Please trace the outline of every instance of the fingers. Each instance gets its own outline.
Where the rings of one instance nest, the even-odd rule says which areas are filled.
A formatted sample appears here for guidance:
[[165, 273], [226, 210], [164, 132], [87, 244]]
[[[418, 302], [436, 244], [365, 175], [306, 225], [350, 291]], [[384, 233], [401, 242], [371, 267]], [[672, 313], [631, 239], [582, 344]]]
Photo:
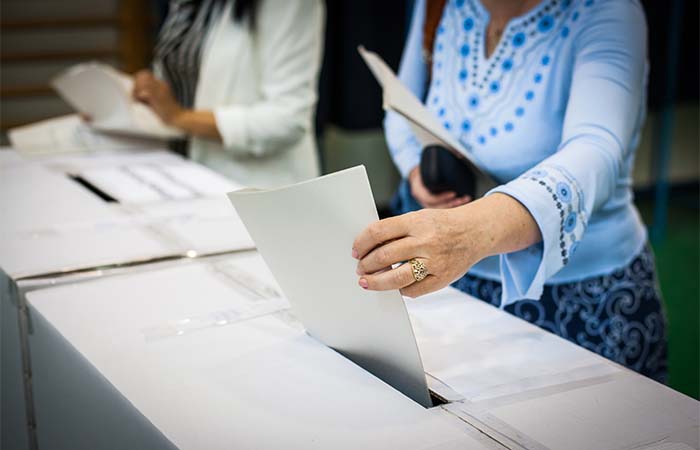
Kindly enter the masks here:
[[426, 278], [419, 282], [412, 283], [401, 289], [401, 294], [408, 297], [415, 298], [438, 290], [446, 286], [441, 279], [433, 275], [428, 275]]
[[417, 240], [410, 236], [393, 241], [377, 247], [372, 250], [359, 261], [357, 269], [358, 275], [370, 274], [386, 268], [390, 268], [394, 264], [405, 261], [418, 255], [417, 246]]
[[151, 93], [148, 89], [142, 88], [144, 89], [139, 89], [138, 91], [134, 91], [134, 97], [135, 99], [144, 103], [148, 104], [152, 96], [151, 97]]
[[134, 75], [133, 79], [134, 81], [132, 94], [135, 99], [145, 101], [148, 96], [155, 80], [155, 78], [151, 72], [147, 70], [141, 70]]
[[144, 69], [145, 70], [141, 70], [134, 74], [133, 78], [134, 80], [134, 84], [137, 85], [147, 83], [155, 79], [155, 78], [152, 72]]
[[364, 258], [372, 249], [385, 242], [406, 236], [408, 234], [410, 222], [410, 213], [378, 221], [371, 224], [361, 232], [353, 243], [352, 256], [357, 259]]
[[412, 269], [410, 264], [403, 264], [397, 268], [376, 273], [364, 275], [359, 279], [358, 284], [365, 289], [379, 291], [399, 289], [406, 287], [415, 282]]

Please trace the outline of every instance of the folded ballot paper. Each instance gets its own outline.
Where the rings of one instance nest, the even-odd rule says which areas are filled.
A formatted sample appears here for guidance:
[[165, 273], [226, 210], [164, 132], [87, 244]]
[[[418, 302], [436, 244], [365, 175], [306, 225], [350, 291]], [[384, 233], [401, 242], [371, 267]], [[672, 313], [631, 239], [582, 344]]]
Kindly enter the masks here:
[[437, 119], [412, 92], [407, 89], [396, 76], [389, 66], [375, 53], [367, 50], [361, 46], [357, 49], [383, 90], [383, 109], [393, 111], [404, 117], [408, 122], [415, 136], [423, 147], [431, 145], [440, 145], [448, 149], [456, 156], [466, 162], [477, 176], [477, 192], [480, 197], [498, 184], [490, 176], [480, 169], [467, 150]]
[[91, 126], [97, 130], [117, 134], [164, 139], [174, 138], [183, 135], [180, 131], [164, 124], [156, 114], [147, 106], [132, 99], [133, 80], [131, 76], [117, 70], [107, 65], [93, 62], [79, 64], [68, 69], [60, 74], [51, 81], [52, 86], [66, 102], [70, 104], [75, 110], [91, 117]]
[[425, 407], [432, 406], [420, 355], [403, 298], [398, 290], [380, 292], [363, 290], [357, 283], [356, 261], [351, 255], [352, 245], [357, 235], [378, 217], [366, 172], [363, 165], [290, 186], [271, 190], [241, 190], [227, 194], [296, 314], [311, 335], [356, 363]]

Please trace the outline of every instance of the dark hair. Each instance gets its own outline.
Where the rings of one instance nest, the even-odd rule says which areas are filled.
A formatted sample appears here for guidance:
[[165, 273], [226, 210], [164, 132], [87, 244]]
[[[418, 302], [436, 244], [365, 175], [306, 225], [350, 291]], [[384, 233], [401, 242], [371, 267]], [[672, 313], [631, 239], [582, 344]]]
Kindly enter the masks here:
[[[442, 16], [443, 10], [445, 6], [446, 0], [428, 0], [426, 3], [425, 19], [423, 29], [423, 54], [425, 59], [428, 64], [432, 64], [432, 58], [433, 46], [437, 29]], [[432, 73], [429, 69], [428, 74]]]
[[[255, 23], [257, 14], [257, 10], [260, 2], [259, 0], [233, 0], [232, 16], [233, 22], [242, 23], [247, 19], [251, 29], [255, 29]], [[224, 5], [228, 0], [214, 0], [214, 2]], [[202, 0], [195, 0], [198, 7], [202, 5]]]
[[251, 28], [255, 27], [256, 16], [259, 0], [235, 0], [234, 3], [232, 13], [233, 11], [233, 18], [235, 22], [241, 22], [247, 17]]

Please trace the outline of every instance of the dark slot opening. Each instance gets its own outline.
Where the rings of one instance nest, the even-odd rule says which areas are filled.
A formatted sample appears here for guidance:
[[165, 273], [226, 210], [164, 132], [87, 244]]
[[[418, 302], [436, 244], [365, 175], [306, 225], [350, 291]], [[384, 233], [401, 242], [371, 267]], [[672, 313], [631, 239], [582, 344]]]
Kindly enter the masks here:
[[431, 399], [432, 403], [434, 407], [450, 403], [445, 399], [435, 393], [431, 390], [429, 390], [429, 392]]
[[82, 177], [78, 175], [68, 175], [71, 179], [79, 184], [86, 189], [106, 202], [118, 203], [118, 200], [111, 196], [94, 185], [87, 180]]

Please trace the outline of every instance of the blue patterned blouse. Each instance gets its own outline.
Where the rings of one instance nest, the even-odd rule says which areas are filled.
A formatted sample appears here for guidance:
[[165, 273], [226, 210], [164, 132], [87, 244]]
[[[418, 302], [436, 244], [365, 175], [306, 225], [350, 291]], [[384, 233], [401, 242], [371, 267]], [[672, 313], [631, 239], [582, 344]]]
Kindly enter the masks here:
[[[489, 58], [485, 58], [485, 36], [489, 14], [478, 0], [449, 0], [436, 33], [429, 87], [421, 46], [426, 0], [417, 0], [398, 76], [464, 145], [474, 160], [503, 184], [490, 192], [502, 192], [519, 200], [533, 216], [541, 231], [543, 242], [522, 251], [482, 260], [471, 269], [470, 274], [503, 282], [502, 306], [520, 299], [539, 299], [544, 285], [579, 280], [591, 276], [609, 273], [628, 264], [643, 249], [647, 233], [632, 202], [631, 177], [635, 153], [645, 115], [646, 65], [646, 25], [643, 11], [637, 0], [546, 0], [524, 15], [512, 19], [503, 32], [502, 39]], [[388, 113], [385, 122], [387, 141], [395, 162], [404, 177], [419, 163], [421, 148], [406, 122], [396, 114]]]

